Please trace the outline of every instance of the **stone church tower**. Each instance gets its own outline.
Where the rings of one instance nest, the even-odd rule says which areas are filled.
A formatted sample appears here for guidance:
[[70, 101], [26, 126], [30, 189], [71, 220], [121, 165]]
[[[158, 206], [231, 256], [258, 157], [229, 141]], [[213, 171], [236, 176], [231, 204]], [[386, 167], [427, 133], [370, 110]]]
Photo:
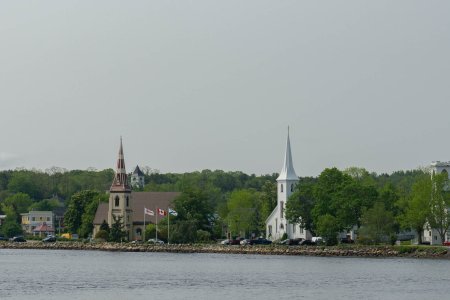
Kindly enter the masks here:
[[125, 229], [128, 233], [128, 237], [131, 241], [132, 227], [132, 216], [133, 212], [131, 208], [131, 203], [132, 199], [131, 194], [131, 188], [129, 185], [125, 165], [122, 142], [122, 138], [121, 137], [119, 152], [117, 162], [115, 175], [114, 179], [110, 188], [109, 207], [108, 212], [108, 223], [110, 228], [114, 222], [114, 218], [118, 218], [120, 217]]

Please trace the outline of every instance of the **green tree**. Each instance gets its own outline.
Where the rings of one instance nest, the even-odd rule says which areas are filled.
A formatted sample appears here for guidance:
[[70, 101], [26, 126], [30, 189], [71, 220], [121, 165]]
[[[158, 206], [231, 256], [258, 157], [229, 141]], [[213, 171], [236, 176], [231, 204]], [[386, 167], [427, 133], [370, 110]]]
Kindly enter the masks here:
[[232, 192], [227, 204], [228, 208], [228, 214], [226, 220], [228, 224], [230, 232], [246, 235], [252, 232], [258, 233], [260, 229], [261, 225], [261, 221], [260, 214], [258, 214], [259, 209], [258, 194], [253, 190], [240, 190]]
[[113, 223], [111, 226], [109, 236], [109, 241], [114, 242], [120, 242], [127, 237], [127, 233], [124, 229], [124, 226], [122, 221], [122, 217], [120, 216], [117, 217], [113, 215]]
[[317, 233], [322, 237], [323, 237], [327, 245], [336, 245], [337, 243], [337, 236], [341, 229], [338, 220], [333, 216], [329, 214], [326, 214], [318, 217], [317, 226]]
[[313, 221], [312, 210], [315, 204], [313, 192], [314, 190], [314, 183], [310, 181], [308, 182], [304, 182], [300, 181], [298, 185], [295, 188], [294, 193], [290, 197], [286, 204], [286, 217], [288, 221], [292, 224], [298, 224], [302, 227], [311, 232], [315, 232], [314, 222]]
[[277, 204], [277, 186], [276, 182], [266, 181], [262, 187], [261, 198], [261, 218], [264, 220], [270, 215], [276, 206]]
[[19, 223], [21, 222], [20, 214], [28, 212], [30, 207], [31, 206], [33, 202], [28, 194], [22, 193], [17, 193], [6, 198], [4, 202], [2, 204], [2, 210], [6, 212], [7, 211], [10, 216], [15, 218], [16, 222]]
[[100, 194], [99, 192], [90, 190], [85, 190], [77, 193], [72, 196], [70, 200], [66, 211], [64, 216], [65, 220], [64, 221], [66, 226], [69, 231], [73, 233], [77, 233], [81, 236], [86, 237], [92, 230], [92, 224], [95, 214], [97, 208], [100, 201], [107, 201], [107, 194]]
[[392, 212], [386, 210], [383, 202], [376, 202], [374, 206], [369, 209], [365, 209], [362, 216], [362, 225], [359, 231], [360, 239], [367, 242], [373, 243], [377, 243], [390, 241], [395, 232], [394, 226], [395, 224], [395, 220]]
[[401, 205], [404, 211], [398, 218], [402, 228], [407, 229], [414, 229], [418, 234], [418, 242], [422, 243], [422, 233], [428, 217], [430, 214], [430, 196], [432, 192], [432, 184], [430, 175], [426, 174], [417, 179], [413, 185], [411, 194], [401, 198]]
[[21, 235], [22, 233], [22, 229], [20, 225], [14, 220], [12, 219], [8, 219], [10, 220], [5, 220], [5, 222], [1, 227], [1, 228], [3, 235], [9, 238], [13, 237], [17, 235]]
[[174, 201], [174, 209], [178, 212], [178, 216], [174, 219], [171, 218], [171, 240], [186, 243], [195, 242], [196, 238], [196, 232], [200, 229], [211, 232], [214, 225], [213, 222], [214, 219], [213, 214], [213, 210], [207, 195], [202, 189], [194, 188], [188, 186]]
[[436, 229], [441, 239], [441, 241], [445, 241], [445, 238], [450, 226], [450, 193], [448, 192], [450, 188], [449, 180], [447, 171], [442, 173], [433, 175], [431, 180], [432, 186], [429, 209], [429, 215], [427, 219], [431, 228]]

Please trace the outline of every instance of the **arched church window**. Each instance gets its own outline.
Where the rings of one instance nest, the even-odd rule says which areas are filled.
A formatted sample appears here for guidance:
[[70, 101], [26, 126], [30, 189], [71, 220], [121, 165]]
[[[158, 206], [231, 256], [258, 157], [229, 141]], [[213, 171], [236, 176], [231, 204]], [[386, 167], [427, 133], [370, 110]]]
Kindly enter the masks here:
[[291, 186], [290, 191], [293, 192], [294, 188], [294, 184], [291, 184]]
[[445, 169], [443, 169], [441, 173], [447, 173], [448, 174], [447, 170]]
[[127, 195], [126, 200], [126, 206], [129, 207], [129, 198]]
[[118, 207], [120, 202], [120, 199], [117, 195], [115, 198], [115, 207]]
[[282, 185], [281, 183], [280, 188], [281, 193], [283, 193], [283, 183]]

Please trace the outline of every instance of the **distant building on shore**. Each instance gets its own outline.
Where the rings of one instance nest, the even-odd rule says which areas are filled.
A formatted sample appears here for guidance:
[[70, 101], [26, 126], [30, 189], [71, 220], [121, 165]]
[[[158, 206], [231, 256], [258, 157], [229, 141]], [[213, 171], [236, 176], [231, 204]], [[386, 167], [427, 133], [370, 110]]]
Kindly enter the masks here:
[[132, 187], [128, 181], [128, 176], [126, 172], [124, 156], [123, 152], [122, 139], [121, 139], [115, 174], [109, 193], [109, 203], [100, 203], [97, 209], [93, 223], [94, 226], [93, 233], [94, 238], [100, 229], [101, 225], [104, 221], [111, 227], [114, 222], [114, 219], [121, 218], [129, 240], [142, 240], [144, 229], [144, 207], [154, 212], [153, 216], [145, 215], [145, 224], [156, 223], [157, 209], [162, 209], [167, 211], [172, 202], [181, 193], [175, 192], [133, 192]]
[[132, 188], [143, 188], [145, 185], [145, 178], [144, 174], [140, 169], [138, 165], [137, 165], [134, 171], [131, 176], [131, 184]]
[[31, 211], [28, 213], [21, 213], [21, 223], [22, 229], [25, 233], [36, 235], [36, 234], [40, 235], [45, 234], [52, 234], [55, 232], [54, 223], [54, 215], [52, 211]]
[[[432, 245], [440, 245], [444, 242], [446, 241], [450, 241], [450, 231], [447, 231], [446, 238], [445, 236], [445, 241], [442, 241], [438, 232], [436, 229], [429, 227], [431, 226], [427, 223], [424, 227], [424, 229], [422, 235], [422, 242], [429, 243]], [[450, 162], [444, 162], [436, 161], [431, 163], [430, 168], [431, 166], [431, 176], [438, 174], [444, 173], [448, 174], [450, 180]], [[448, 211], [450, 208], [447, 208]]]
[[266, 220], [266, 238], [273, 240], [277, 240], [282, 238], [285, 233], [289, 239], [301, 238], [306, 239], [311, 239], [311, 233], [297, 224], [290, 224], [286, 218], [285, 213], [286, 202], [288, 201], [289, 197], [293, 192], [298, 183], [299, 179], [294, 170], [290, 144], [289, 131], [288, 131], [285, 154], [283, 167], [277, 180], [277, 205], [273, 211]]

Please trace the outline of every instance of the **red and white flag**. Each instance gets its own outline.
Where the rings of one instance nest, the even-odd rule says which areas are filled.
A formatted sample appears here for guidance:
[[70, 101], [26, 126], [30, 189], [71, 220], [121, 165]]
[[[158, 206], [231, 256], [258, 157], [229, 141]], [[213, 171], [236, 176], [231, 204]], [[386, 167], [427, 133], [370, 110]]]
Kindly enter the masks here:
[[151, 210], [144, 207], [144, 214], [151, 215], [149, 216], [154, 216], [154, 214], [155, 216], [154, 211]]
[[158, 208], [158, 214], [162, 216], [166, 216], [167, 214], [167, 212], [165, 210], [161, 209]]

